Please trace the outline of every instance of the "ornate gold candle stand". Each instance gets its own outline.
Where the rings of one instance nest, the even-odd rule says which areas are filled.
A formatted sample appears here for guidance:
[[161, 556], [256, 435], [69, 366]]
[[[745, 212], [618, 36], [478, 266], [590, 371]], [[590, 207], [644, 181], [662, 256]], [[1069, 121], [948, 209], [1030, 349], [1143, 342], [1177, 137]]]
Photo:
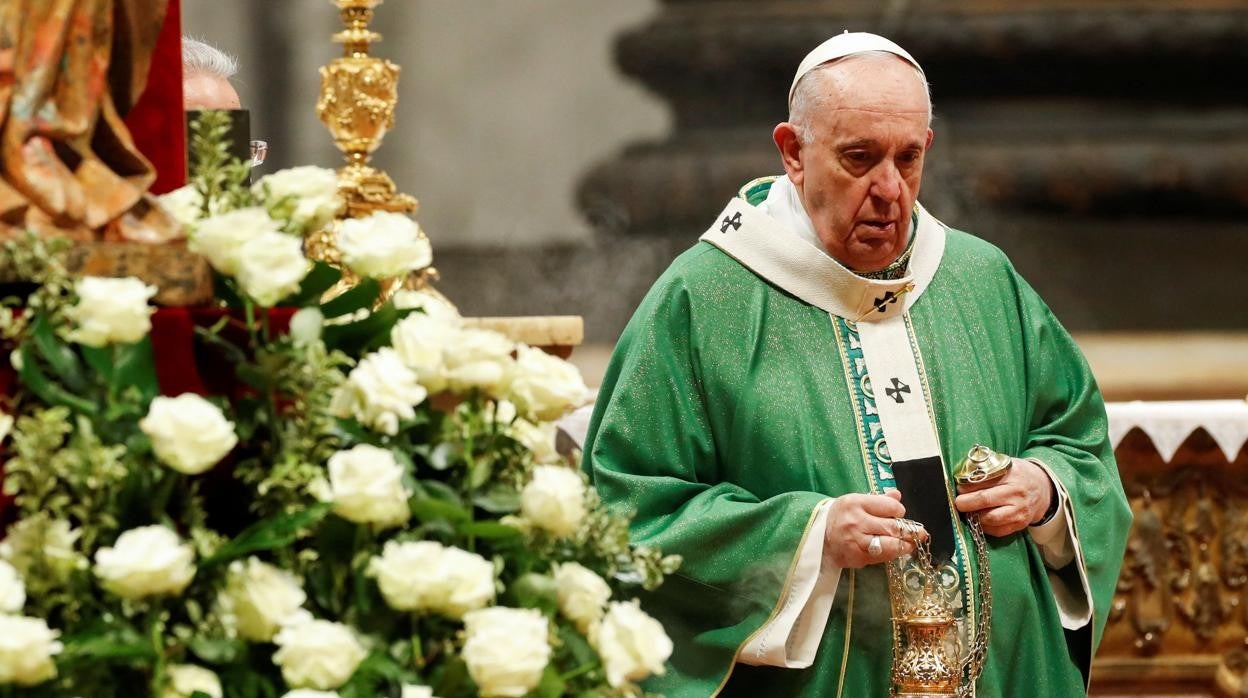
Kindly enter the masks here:
[[[334, 0], [346, 29], [333, 35], [333, 41], [343, 44], [345, 52], [320, 70], [321, 84], [317, 113], [346, 159], [346, 165], [338, 171], [339, 188], [345, 203], [343, 218], [361, 218], [381, 210], [416, 215], [418, 203], [414, 197], [399, 192], [392, 178], [369, 164], [372, 153], [380, 146], [386, 133], [394, 126], [399, 66], [390, 61], [369, 55], [371, 44], [381, 40], [381, 35], [369, 29], [375, 9], [383, 0]], [[337, 242], [340, 220], [336, 222], [309, 236], [306, 244], [308, 255], [337, 266], [342, 262]], [[415, 274], [408, 282], [414, 286], [422, 286], [427, 279], [436, 278], [436, 271], [431, 267]], [[328, 293], [335, 296], [359, 281], [345, 269], [343, 280]], [[402, 279], [384, 284], [387, 295], [398, 289]]]
[[[386, 133], [394, 127], [400, 66], [370, 54], [371, 44], [381, 41], [381, 34], [368, 29], [376, 9], [384, 0], [332, 0], [346, 29], [333, 35], [333, 41], [344, 46], [343, 54], [321, 69], [321, 87], [316, 110], [347, 162], [338, 172], [339, 189], [346, 203], [341, 218], [362, 218], [381, 210], [416, 215], [419, 203], [412, 196], [399, 192], [390, 175], [368, 164], [373, 153], [380, 146]], [[467, 318], [468, 322], [503, 333], [513, 339], [565, 357], [583, 340], [583, 318], [570, 316], [520, 318]], [[337, 244], [340, 220], [309, 236], [305, 244], [309, 256], [341, 267], [341, 255]], [[438, 276], [432, 265], [405, 278], [383, 283], [383, 299], [401, 287], [431, 289]], [[359, 282], [345, 268], [343, 278], [327, 295], [337, 295]]]

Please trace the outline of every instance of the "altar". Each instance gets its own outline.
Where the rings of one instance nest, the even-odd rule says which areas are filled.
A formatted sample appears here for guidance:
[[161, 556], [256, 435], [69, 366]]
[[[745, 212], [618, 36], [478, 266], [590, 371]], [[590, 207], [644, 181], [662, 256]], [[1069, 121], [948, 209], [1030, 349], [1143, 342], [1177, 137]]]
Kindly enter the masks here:
[[1248, 608], [1244, 594], [1248, 576], [1248, 453], [1248, 402], [1241, 400], [1122, 402], [1106, 405], [1120, 472], [1135, 515], [1133, 529], [1109, 621], [1092, 673], [1093, 696], [1243, 696], [1248, 690]]

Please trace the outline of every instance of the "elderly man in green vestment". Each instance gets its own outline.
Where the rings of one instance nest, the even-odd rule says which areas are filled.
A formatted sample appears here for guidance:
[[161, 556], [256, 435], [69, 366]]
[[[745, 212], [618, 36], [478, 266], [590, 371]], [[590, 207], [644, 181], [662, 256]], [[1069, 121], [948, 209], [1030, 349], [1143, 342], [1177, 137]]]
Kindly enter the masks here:
[[[786, 175], [751, 181], [653, 287], [626, 328], [607, 371], [585, 445], [585, 467], [607, 503], [632, 514], [634, 539], [684, 556], [684, 566], [648, 602], [677, 643], [667, 676], [647, 687], [671, 696], [888, 696], [896, 631], [889, 597], [890, 565], [913, 558], [914, 548], [897, 521], [911, 510], [935, 507], [952, 533], [948, 558], [940, 563], [938, 593], [956, 611], [958, 656], [967, 657], [980, 613], [981, 558], [991, 573], [991, 633], [982, 663], [963, 672], [959, 695], [1065, 697], [1085, 694], [1090, 661], [1105, 625], [1131, 519], [1109, 442], [1104, 404], [1085, 361], [1065, 330], [998, 248], [938, 221], [917, 202], [926, 151], [932, 143], [930, 99], [922, 69], [906, 51], [881, 36], [845, 33], [816, 48], [799, 67], [790, 95], [790, 119], [773, 130]], [[959, 488], [951, 471], [975, 443], [1010, 456], [1010, 471], [989, 485]], [[900, 496], [895, 475], [903, 465], [925, 464], [928, 488]], [[987, 536], [982, 550], [968, 530], [969, 516], [977, 516]]]

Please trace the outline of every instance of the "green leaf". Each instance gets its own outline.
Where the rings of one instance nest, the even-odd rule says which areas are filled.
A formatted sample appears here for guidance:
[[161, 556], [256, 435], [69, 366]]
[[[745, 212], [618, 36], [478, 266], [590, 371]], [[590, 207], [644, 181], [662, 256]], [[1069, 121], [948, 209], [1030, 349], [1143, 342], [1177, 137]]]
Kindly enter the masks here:
[[73, 350], [58, 338], [46, 316], [40, 314], [33, 324], [31, 336], [38, 350], [61, 382], [70, 390], [76, 393], [85, 391], [87, 383], [77, 356]]
[[115, 356], [115, 368], [112, 381], [115, 388], [120, 389], [133, 387], [139, 390], [144, 402], [148, 402], [160, 393], [159, 384], [156, 371], [153, 345], [149, 336], [134, 344], [118, 346]]
[[149, 498], [145, 499], [149, 504], [152, 512], [157, 516], [164, 514], [173, 495], [179, 480], [184, 477], [168, 469], [162, 469], [158, 471], [156, 486], [154, 491], [149, 493]]
[[494, 473], [494, 462], [492, 458], [488, 457], [484, 457], [474, 461], [470, 467], [468, 475], [468, 485], [470, 489], [475, 490], [483, 486], [490, 481]]
[[459, 656], [451, 656], [445, 663], [440, 677], [436, 677], [436, 688], [434, 692], [436, 696], [456, 696], [466, 694], [475, 695], [475, 691], [469, 691], [464, 689], [472, 685], [465, 662]]
[[322, 261], [316, 261], [313, 268], [301, 283], [299, 291], [294, 295], [283, 301], [280, 305], [284, 306], [301, 307], [314, 304], [331, 288], [342, 278], [342, 271]]
[[[368, 565], [367, 559], [361, 564], [355, 565], [352, 571], [352, 581], [356, 610], [362, 616], [367, 616], [373, 613], [374, 609], [384, 605], [377, 603], [381, 600], [374, 581], [367, 575]], [[394, 616], [391, 612], [386, 616]]]
[[559, 626], [559, 635], [564, 645], [568, 649], [578, 665], [582, 666], [599, 663], [599, 656], [592, 648], [585, 637], [569, 626]]
[[275, 698], [279, 694], [270, 679], [245, 666], [234, 665], [224, 668], [219, 674], [224, 691], [224, 695], [234, 698]]
[[375, 280], [370, 278], [362, 281], [353, 288], [322, 304], [320, 309], [325, 318], [334, 318], [353, 313], [365, 308], [371, 308], [376, 302], [380, 295], [381, 289], [379, 283]]
[[423, 522], [438, 520], [447, 520], [455, 523], [471, 521], [471, 515], [462, 505], [431, 498], [413, 498], [410, 502], [411, 513]]
[[35, 354], [30, 342], [21, 344], [20, 353], [22, 366], [19, 372], [23, 384], [47, 404], [64, 406], [79, 413], [93, 417], [98, 415], [99, 409], [95, 402], [77, 396], [51, 381], [39, 367]]
[[353, 557], [357, 529], [359, 525], [337, 516], [327, 517], [322, 525], [318, 527], [315, 536], [315, 542], [319, 558], [325, 565], [348, 565]]
[[539, 609], [553, 616], [557, 608], [557, 585], [554, 579], [546, 575], [534, 573], [527, 573], [518, 578], [508, 589], [509, 593], [521, 607]]
[[248, 355], [238, 346], [220, 336], [219, 332], [230, 319], [224, 318], [212, 328], [195, 327], [194, 331], [196, 337], [220, 350], [227, 360], [236, 365], [248, 362]]
[[194, 638], [189, 644], [190, 651], [200, 659], [207, 663], [217, 665], [234, 663], [246, 655], [247, 647], [246, 642], [242, 640], [231, 640], [223, 638]]
[[473, 496], [473, 503], [477, 506], [486, 511], [497, 515], [513, 513], [520, 510], [520, 492], [511, 486], [503, 483], [497, 483], [484, 490], [477, 493]]
[[461, 507], [463, 506], [463, 500], [455, 489], [443, 482], [436, 480], [421, 480], [419, 484], [429, 496], [435, 499], [454, 504]]
[[258, 365], [247, 363], [241, 363], [236, 366], [236, 377], [250, 387], [263, 391], [269, 389], [269, 377]]
[[236, 537], [221, 547], [216, 553], [202, 562], [201, 567], [208, 567], [230, 561], [252, 553], [286, 547], [292, 544], [299, 539], [303, 531], [321, 521], [329, 512], [332, 506], [330, 503], [319, 503], [302, 510], [265, 519], [247, 528]]
[[337, 599], [336, 589], [333, 568], [330, 564], [321, 564], [310, 567], [305, 576], [305, 585], [309, 595], [317, 606], [337, 614], [340, 610], [340, 604]]
[[467, 535], [486, 540], [505, 540], [519, 537], [521, 533], [518, 529], [501, 523], [485, 521], [487, 522], [473, 522], [461, 525], [459, 528], [460, 534]]
[[394, 325], [409, 311], [399, 311], [389, 303], [374, 311], [366, 318], [347, 324], [325, 326], [323, 333], [323, 340], [328, 348], [340, 350], [351, 355], [358, 355], [385, 345], [389, 342], [390, 333]]
[[535, 690], [536, 694], [539, 698], [561, 698], [564, 694], [566, 687], [565, 681], [561, 678], [557, 669], [552, 665], [548, 665], [544, 671], [539, 684]]
[[102, 661], [106, 663], [139, 661], [152, 663], [156, 658], [151, 644], [145, 637], [129, 626], [110, 627], [100, 624], [83, 632], [61, 638], [65, 648], [58, 658], [58, 663], [71, 664], [82, 662]]
[[150, 337], [146, 337], [137, 343], [98, 348], [85, 346], [81, 347], [82, 354], [88, 367], [103, 377], [114, 393], [122, 394], [132, 390], [137, 391], [139, 401], [145, 405], [159, 394], [159, 385], [155, 367], [154, 353]]

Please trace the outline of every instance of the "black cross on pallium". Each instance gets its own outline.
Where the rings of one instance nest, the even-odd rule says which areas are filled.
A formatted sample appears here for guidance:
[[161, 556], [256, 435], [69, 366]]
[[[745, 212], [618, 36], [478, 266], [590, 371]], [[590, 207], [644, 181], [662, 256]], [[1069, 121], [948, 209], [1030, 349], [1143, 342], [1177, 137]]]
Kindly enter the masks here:
[[903, 393], [909, 394], [911, 391], [910, 387], [895, 377], [891, 379], [892, 387], [886, 388], [886, 395], [894, 400], [899, 404], [904, 403]]
[[873, 303], [877, 311], [884, 313], [887, 305], [896, 303], [900, 296], [892, 291], [887, 291], [883, 297], [875, 299]]
[[736, 212], [733, 216], [729, 217], [727, 215], [721, 224], [721, 233], [726, 233], [729, 227], [731, 227], [735, 230], [739, 230], [742, 224], [742, 217], [740, 212]]

